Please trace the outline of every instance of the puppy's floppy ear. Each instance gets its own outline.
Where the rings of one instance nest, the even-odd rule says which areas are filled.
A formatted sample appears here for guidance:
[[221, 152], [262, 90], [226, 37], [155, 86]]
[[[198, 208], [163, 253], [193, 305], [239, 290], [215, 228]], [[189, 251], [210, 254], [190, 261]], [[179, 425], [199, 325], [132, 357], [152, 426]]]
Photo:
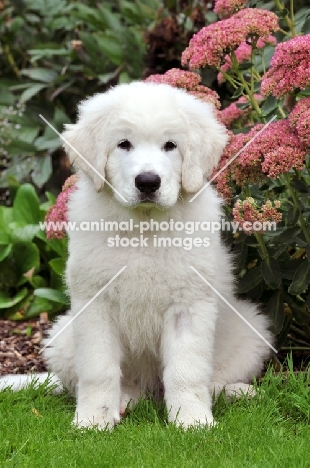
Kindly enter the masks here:
[[186, 192], [193, 193], [199, 191], [203, 184], [204, 177], [209, 178], [214, 168], [218, 163], [221, 155], [228, 141], [228, 136], [226, 128], [218, 120], [212, 104], [205, 103], [196, 98], [190, 97], [192, 102], [188, 106], [184, 112], [188, 120], [188, 129], [189, 127], [187, 147], [183, 158], [182, 175], [182, 186]]
[[65, 130], [62, 135], [64, 143], [64, 147], [69, 157], [70, 161], [76, 169], [82, 170], [85, 173], [92, 179], [96, 190], [101, 191], [104, 185], [105, 168], [108, 154], [108, 150], [106, 140], [105, 129], [110, 110], [110, 100], [108, 95], [99, 94], [81, 103], [78, 108], [79, 112], [79, 117], [76, 124], [69, 124], [65, 125]]

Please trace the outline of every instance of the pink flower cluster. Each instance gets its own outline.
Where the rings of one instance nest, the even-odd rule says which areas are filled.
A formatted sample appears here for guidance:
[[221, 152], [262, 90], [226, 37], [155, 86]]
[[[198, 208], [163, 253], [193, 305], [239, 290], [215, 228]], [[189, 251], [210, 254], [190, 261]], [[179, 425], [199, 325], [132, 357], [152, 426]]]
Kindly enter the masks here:
[[293, 130], [294, 128], [296, 132], [303, 145], [309, 150], [310, 148], [310, 97], [299, 100], [295, 106], [289, 116], [289, 121]]
[[262, 164], [262, 169], [269, 177], [274, 178], [278, 177], [280, 174], [288, 172], [292, 169], [302, 170], [305, 164], [305, 160], [307, 153], [296, 134], [292, 131], [288, 120], [282, 119], [270, 125], [262, 134], [259, 139], [260, 150], [264, 156]]
[[261, 91], [263, 95], [272, 94], [277, 97], [281, 97], [285, 94], [293, 91], [297, 88], [304, 89], [310, 84], [310, 34], [299, 36], [277, 45], [275, 52], [271, 60], [271, 67], [265, 74], [262, 79], [261, 86]]
[[230, 18], [219, 21], [201, 29], [190, 41], [189, 45], [184, 51], [182, 55], [182, 65], [189, 63], [189, 69], [195, 69], [206, 66], [220, 67], [224, 58], [229, 50], [234, 50], [243, 42], [250, 38], [255, 37], [267, 38], [273, 32], [279, 29], [277, 14], [266, 10], [254, 8], [244, 8]]
[[[70, 195], [76, 188], [77, 175], [72, 175], [67, 179], [62, 188], [62, 192], [58, 196], [55, 204], [51, 207], [49, 209], [46, 214], [45, 221], [52, 223], [67, 222], [67, 203]], [[64, 227], [61, 229], [56, 229], [51, 226], [47, 229], [46, 234], [47, 239], [61, 239], [65, 237], [66, 233]]]
[[[239, 64], [249, 60], [251, 58], [252, 50], [252, 46], [249, 42], [242, 42], [237, 48], [234, 52], [237, 60]], [[224, 82], [225, 78], [222, 72], [226, 72], [232, 68], [232, 62], [230, 56], [226, 54], [225, 59], [225, 63], [221, 66], [221, 70], [218, 75], [217, 79], [220, 84]], [[268, 44], [275, 45], [277, 41], [275, 37], [271, 35], [267, 37], [258, 39], [255, 47], [258, 49], [264, 48]]]
[[232, 191], [230, 185], [235, 183], [239, 186], [243, 186], [248, 183], [258, 183], [266, 177], [275, 178], [281, 174], [289, 171], [293, 168], [300, 170], [304, 168], [307, 151], [299, 139], [296, 133], [292, 130], [288, 120], [284, 119], [272, 123], [258, 135], [257, 134], [264, 126], [260, 124], [254, 126], [249, 133], [245, 134], [240, 133], [232, 137], [224, 152], [219, 166], [214, 172], [214, 174], [236, 155], [246, 144], [250, 143], [240, 154], [215, 180], [218, 190], [226, 200], [230, 200]]
[[247, 0], [216, 0], [213, 11], [217, 14], [223, 18], [227, 18], [231, 16], [237, 11], [245, 7]]
[[245, 233], [249, 235], [254, 232], [258, 233], [262, 233], [264, 229], [255, 229], [256, 225], [261, 226], [265, 222], [273, 222], [277, 223], [282, 221], [282, 213], [278, 211], [281, 205], [279, 200], [277, 200], [272, 203], [272, 201], [268, 200], [260, 208], [252, 197], [248, 197], [243, 201], [237, 200], [232, 211], [234, 222], [237, 222], [243, 229]]
[[184, 89], [194, 96], [203, 100], [203, 101], [211, 103], [215, 105], [215, 107], [220, 108], [219, 96], [216, 92], [205, 86], [201, 85], [201, 78], [199, 74], [192, 72], [174, 68], [167, 71], [166, 73], [161, 75], [159, 74], [150, 75], [145, 81], [149, 82], [158, 83], [163, 83], [168, 84], [172, 86]]
[[[235, 102], [234, 102], [220, 112], [222, 124], [223, 123], [229, 128], [231, 127], [232, 123], [238, 120], [241, 124], [245, 123], [250, 112], [253, 110], [251, 105], [249, 103], [248, 107], [242, 109], [236, 104], [244, 104], [250, 102], [243, 95]], [[260, 101], [264, 98], [260, 95], [255, 93], [254, 97], [256, 101]]]

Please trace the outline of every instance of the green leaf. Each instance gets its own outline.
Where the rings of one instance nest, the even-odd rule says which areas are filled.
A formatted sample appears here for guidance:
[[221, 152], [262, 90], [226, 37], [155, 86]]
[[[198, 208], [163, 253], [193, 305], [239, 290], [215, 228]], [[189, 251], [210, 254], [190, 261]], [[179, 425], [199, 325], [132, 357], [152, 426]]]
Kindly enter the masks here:
[[[37, 187], [41, 188], [47, 181], [50, 177], [52, 173], [52, 170], [51, 155], [47, 154], [46, 155], [40, 156], [35, 158], [36, 163], [34, 169], [31, 176], [33, 181]], [[60, 146], [60, 143], [58, 139], [58, 146]]]
[[301, 228], [297, 226], [291, 228], [289, 228], [284, 231], [278, 236], [274, 237], [274, 241], [277, 243], [289, 243], [293, 241], [301, 231]]
[[31, 224], [13, 229], [11, 236], [12, 240], [12, 242], [31, 242], [35, 236], [40, 230], [40, 226], [38, 224], [32, 225], [34, 224]]
[[25, 313], [29, 307], [31, 302], [33, 298], [33, 294], [28, 290], [28, 293], [21, 301], [14, 305], [6, 309], [6, 317], [11, 320], [20, 320], [24, 319], [25, 315]]
[[18, 133], [17, 136], [20, 141], [31, 144], [37, 135], [39, 131], [39, 130], [38, 126], [34, 127], [29, 126], [25, 127], [21, 127], [18, 131]]
[[110, 34], [104, 33], [99, 33], [95, 35], [99, 47], [102, 52], [108, 57], [110, 61], [116, 65], [120, 65], [123, 60], [123, 52], [122, 45], [119, 40], [119, 39], [114, 36]]
[[69, 54], [69, 50], [62, 48], [62, 49], [58, 47], [57, 49], [52, 49], [47, 47], [42, 49], [38, 48], [36, 49], [32, 49], [28, 50], [28, 54], [32, 55], [31, 62], [33, 63], [45, 57], [49, 58], [56, 55], [62, 56], [60, 55], [67, 55]]
[[50, 311], [54, 308], [53, 307], [51, 303], [48, 299], [40, 298], [42, 297], [35, 296], [32, 302], [25, 315], [25, 318], [29, 318], [37, 316], [42, 312], [46, 312]]
[[299, 211], [297, 207], [295, 206], [289, 205], [286, 217], [286, 226], [290, 228], [296, 226], [299, 216]]
[[261, 282], [253, 288], [251, 289], [246, 293], [247, 297], [248, 298], [256, 302], [259, 301], [266, 287], [266, 286], [263, 280], [261, 280]]
[[241, 109], [242, 110], [249, 108], [251, 106], [250, 102], [240, 103], [237, 102], [236, 104], [237, 108]]
[[276, 336], [282, 329], [285, 317], [283, 292], [280, 288], [279, 290], [275, 291], [268, 302], [266, 308], [266, 312], [269, 317], [272, 318], [273, 324], [273, 331]]
[[18, 303], [26, 296], [28, 292], [27, 288], [22, 288], [15, 296], [14, 298], [10, 297], [8, 293], [3, 291], [0, 291], [0, 309], [6, 309], [13, 306]]
[[310, 32], [310, 18], [307, 18], [303, 25], [302, 30], [303, 33], [305, 34], [309, 34]]
[[59, 258], [52, 259], [49, 263], [49, 264], [51, 267], [58, 275], [63, 276], [66, 264], [66, 262], [64, 258], [62, 257], [57, 257]]
[[240, 69], [238, 70], [244, 71], [249, 69], [252, 68], [254, 64], [251, 62], [242, 62], [244, 63], [240, 63], [238, 67]]
[[308, 184], [307, 184], [301, 180], [297, 179], [294, 179], [290, 181], [290, 183], [291, 187], [295, 190], [302, 193], [308, 193], [310, 192], [310, 188]]
[[265, 116], [269, 115], [277, 106], [278, 102], [276, 98], [272, 95], [269, 95], [266, 99], [261, 109]]
[[9, 244], [10, 242], [10, 236], [5, 232], [1, 230], [0, 231], [0, 246]]
[[128, 83], [132, 80], [131, 79], [129, 75], [125, 70], [124, 72], [120, 73], [118, 83], [120, 84], [124, 83]]
[[30, 278], [27, 274], [27, 276], [29, 279], [30, 284], [32, 285], [34, 289], [41, 288], [43, 288], [47, 286], [46, 280], [41, 276], [37, 275], [34, 275]]
[[40, 256], [38, 247], [34, 244], [29, 242], [20, 242], [13, 245], [12, 252], [14, 256], [18, 271], [20, 277], [32, 269], [36, 270], [40, 264]]
[[111, 30], [121, 31], [122, 27], [120, 22], [116, 14], [111, 12], [110, 8], [109, 8], [105, 5], [103, 3], [99, 3], [98, 6], [98, 10], [99, 8], [100, 15], [104, 21], [107, 29], [113, 29]]
[[30, 87], [23, 92], [20, 97], [20, 101], [22, 102], [26, 102], [43, 89], [47, 87], [47, 85], [45, 84], [39, 83], [41, 84], [35, 84]]
[[[61, 145], [60, 139], [57, 137], [51, 138], [53, 139], [47, 138], [44, 134], [43, 136], [39, 136], [35, 141], [35, 145], [38, 150], [40, 151], [49, 150], [53, 150], [51, 151], [58, 149]], [[42, 158], [42, 156], [40, 156], [36, 159]]]
[[282, 10], [277, 11], [277, 15], [282, 19], [289, 15], [289, 10], [287, 8], [283, 8]]
[[238, 291], [239, 294], [243, 294], [249, 291], [259, 284], [261, 282], [262, 278], [261, 268], [260, 267], [256, 267], [246, 272], [246, 274], [239, 280]]
[[277, 289], [281, 284], [282, 281], [282, 277], [281, 270], [278, 264], [277, 260], [271, 257], [268, 257], [263, 259], [261, 265], [262, 275], [264, 279], [264, 280], [269, 287], [273, 289]]
[[[45, 192], [45, 194], [48, 200], [49, 201], [45, 203], [49, 203], [49, 206], [53, 205], [56, 201], [56, 197], [53, 193], [49, 192]], [[43, 205], [42, 203], [41, 207], [42, 209], [42, 205]]]
[[66, 295], [62, 292], [58, 290], [50, 288], [39, 288], [34, 291], [35, 296], [37, 296], [55, 302], [68, 306], [69, 305], [69, 301]]
[[21, 70], [21, 74], [25, 75], [34, 80], [38, 80], [38, 81], [46, 83], [50, 83], [51, 82], [57, 78], [57, 74], [54, 70], [50, 69], [40, 68], [32, 68], [34, 69], [28, 68], [30, 69], [25, 69]]
[[4, 232], [9, 233], [10, 232], [9, 225], [12, 221], [13, 222], [14, 217], [13, 214], [13, 209], [10, 207], [8, 207], [0, 206], [0, 230]]
[[13, 209], [14, 221], [16, 221], [25, 224], [37, 224], [40, 220], [40, 204], [39, 199], [33, 186], [29, 184], [23, 184], [18, 190], [15, 198], [13, 204]]
[[5, 245], [7, 246], [0, 245], [0, 262], [4, 260], [10, 253], [12, 249], [12, 244], [8, 244], [10, 245]]
[[298, 268], [295, 273], [291, 284], [288, 290], [290, 294], [296, 295], [300, 294], [309, 286], [310, 282], [310, 263], [305, 259]]
[[7, 106], [14, 105], [15, 103], [15, 99], [13, 93], [10, 92], [9, 89], [1, 88], [0, 91], [0, 105], [3, 106]]
[[296, 271], [302, 263], [304, 261], [301, 259], [292, 259], [290, 260], [285, 260], [280, 262], [281, 269], [282, 273], [282, 277], [289, 280], [292, 280], [294, 276]]
[[244, 89], [243, 86], [241, 86], [237, 88], [231, 98], [234, 99], [235, 99], [241, 96], [243, 92]]

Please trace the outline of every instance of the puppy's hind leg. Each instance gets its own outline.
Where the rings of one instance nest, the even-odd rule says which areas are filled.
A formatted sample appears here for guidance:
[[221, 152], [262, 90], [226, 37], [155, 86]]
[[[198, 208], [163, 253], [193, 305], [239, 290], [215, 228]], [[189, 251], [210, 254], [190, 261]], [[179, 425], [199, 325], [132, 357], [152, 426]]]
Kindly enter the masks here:
[[[214, 364], [212, 380], [210, 388], [211, 392], [217, 395], [224, 387], [227, 397], [234, 396], [238, 397], [244, 394], [251, 396], [255, 396], [255, 391], [253, 386], [249, 385], [253, 380], [253, 378], [259, 375], [263, 369], [264, 361], [270, 357], [273, 340], [272, 334], [268, 330], [269, 323], [266, 317], [260, 314], [256, 306], [246, 301], [239, 301], [233, 297], [229, 302], [244, 318], [246, 322], [241, 319], [232, 309], [222, 303], [217, 326], [214, 353]], [[250, 323], [257, 333], [249, 326]]]
[[57, 376], [63, 385], [72, 395], [76, 395], [76, 388], [77, 378], [74, 360], [74, 347], [72, 323], [69, 323], [73, 316], [69, 313], [59, 318], [54, 324], [47, 338], [43, 342], [44, 349], [43, 350], [43, 355], [47, 363], [47, 366], [50, 371]]

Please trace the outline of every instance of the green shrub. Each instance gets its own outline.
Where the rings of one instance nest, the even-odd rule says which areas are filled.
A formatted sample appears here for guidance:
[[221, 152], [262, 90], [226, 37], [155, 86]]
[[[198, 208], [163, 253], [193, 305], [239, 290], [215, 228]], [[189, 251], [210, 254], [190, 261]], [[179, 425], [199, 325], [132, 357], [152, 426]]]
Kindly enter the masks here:
[[[220, 112], [220, 116], [230, 129], [231, 139], [214, 174], [214, 183], [226, 201], [225, 210], [228, 219], [239, 223], [238, 232], [227, 234], [227, 239], [238, 256], [236, 271], [239, 280], [238, 291], [241, 296], [263, 303], [272, 322], [279, 346], [286, 342], [302, 349], [309, 347], [310, 337], [310, 163], [309, 159], [310, 145], [309, 129], [310, 125], [310, 12], [309, 7], [294, 11], [294, 1], [275, 0], [274, 2], [248, 1], [230, 2], [241, 9], [227, 15], [229, 19], [216, 22], [202, 31], [183, 53], [183, 65], [188, 64], [193, 69], [202, 68], [215, 70], [218, 74], [218, 81], [231, 90], [231, 105]], [[243, 222], [276, 221], [278, 228], [274, 231], [248, 230]], [[226, 17], [227, 2], [218, 0], [219, 13]], [[252, 6], [258, 7], [251, 10], [242, 10]]]
[[48, 201], [41, 204], [33, 186], [29, 184], [24, 184], [17, 189], [12, 207], [0, 207], [0, 311], [5, 312], [5, 316], [11, 319], [19, 319], [30, 318], [46, 311], [53, 313], [59, 312], [68, 306], [68, 299], [64, 292], [63, 276], [67, 252], [67, 244], [66, 239], [58, 240], [47, 240], [44, 231], [40, 229], [39, 223], [44, 220], [47, 209], [54, 203], [55, 199], [51, 194], [47, 194]]

